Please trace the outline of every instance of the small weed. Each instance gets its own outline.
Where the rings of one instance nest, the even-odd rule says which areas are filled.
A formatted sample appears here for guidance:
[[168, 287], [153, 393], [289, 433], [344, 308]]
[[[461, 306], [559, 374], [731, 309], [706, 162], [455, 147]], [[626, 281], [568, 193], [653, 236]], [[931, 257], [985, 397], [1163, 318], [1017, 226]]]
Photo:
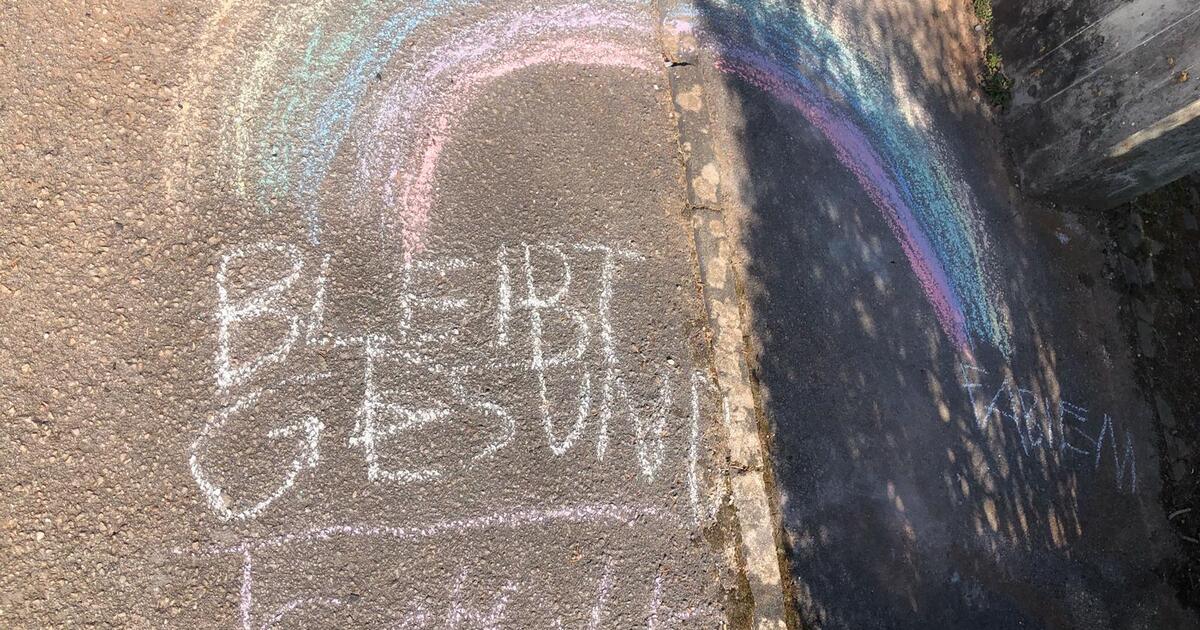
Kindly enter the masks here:
[[981, 86], [985, 95], [993, 106], [1004, 109], [1010, 105], [1012, 98], [1012, 80], [1003, 71], [1003, 65], [1001, 57], [993, 50], [989, 49], [985, 55], [984, 71], [981, 80]]
[[1002, 72], [984, 74], [981, 79], [981, 87], [990, 104], [1003, 110], [1007, 108], [1011, 103], [1012, 99], [1012, 80]]
[[1013, 82], [1003, 71], [1003, 60], [995, 49], [992, 28], [993, 13], [991, 0], [972, 0], [974, 12], [984, 31], [986, 39], [986, 45], [983, 71], [980, 77], [980, 83], [984, 94], [992, 106], [1005, 110], [1011, 103]]

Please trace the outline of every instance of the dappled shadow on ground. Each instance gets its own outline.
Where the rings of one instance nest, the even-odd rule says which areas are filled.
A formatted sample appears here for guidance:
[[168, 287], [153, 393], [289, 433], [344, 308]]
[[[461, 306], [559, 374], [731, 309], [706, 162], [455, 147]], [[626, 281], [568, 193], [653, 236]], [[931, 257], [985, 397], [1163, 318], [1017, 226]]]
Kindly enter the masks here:
[[1200, 392], [1196, 387], [1195, 366], [1200, 365], [1200, 336], [1195, 327], [1200, 318], [1200, 299], [1195, 291], [1200, 268], [1200, 172], [1186, 177], [1104, 213], [1110, 237], [1108, 257], [1122, 285], [1122, 321], [1137, 348], [1136, 366], [1140, 384], [1154, 405], [1160, 455], [1158, 472], [1163, 480], [1162, 503], [1177, 536], [1186, 543], [1167, 573], [1180, 598], [1192, 607], [1200, 607], [1200, 480], [1196, 473], [1200, 465]]
[[742, 6], [705, 0], [697, 3], [716, 89], [714, 114], [730, 149], [723, 194], [741, 238], [741, 263], [763, 409], [770, 432], [794, 598], [806, 623], [831, 628], [1171, 627], [1179, 619], [1154, 570], [1167, 549], [1156, 494], [1153, 433], [1146, 405], [1134, 393], [1127, 352], [1087, 229], [1023, 202], [1009, 186], [986, 114], [972, 97], [975, 56], [964, 6], [940, 10], [932, 4], [841, 2], [814, 7]]

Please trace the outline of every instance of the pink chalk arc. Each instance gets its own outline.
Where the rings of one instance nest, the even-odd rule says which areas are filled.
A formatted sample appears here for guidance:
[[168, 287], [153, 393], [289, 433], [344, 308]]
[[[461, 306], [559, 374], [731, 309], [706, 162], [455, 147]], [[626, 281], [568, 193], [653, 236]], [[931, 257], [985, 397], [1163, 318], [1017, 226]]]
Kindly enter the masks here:
[[818, 94], [807, 94], [783, 78], [784, 73], [765, 57], [747, 52], [717, 56], [716, 65], [720, 70], [737, 77], [794, 109], [811, 124], [818, 129], [833, 147], [837, 160], [850, 171], [871, 200], [879, 209], [900, 245], [935, 314], [940, 326], [959, 351], [971, 357], [972, 352], [967, 332], [967, 323], [950, 282], [939, 262], [933, 247], [919, 225], [911, 208], [906, 204], [884, 165], [884, 161], [858, 127], [841, 115]]
[[658, 71], [662, 64], [647, 44], [652, 33], [645, 16], [622, 10], [597, 10], [583, 3], [546, 11], [504, 16], [479, 24], [457, 39], [468, 43], [440, 48], [421, 57], [399, 85], [383, 96], [367, 134], [371, 137], [359, 159], [365, 182], [382, 176], [384, 217], [392, 216], [399, 229], [384, 218], [385, 229], [399, 231], [406, 261], [421, 253], [436, 198], [437, 171], [446, 146], [453, 139], [468, 109], [491, 85], [509, 75], [540, 66], [554, 65], [627, 69], [650, 73]]

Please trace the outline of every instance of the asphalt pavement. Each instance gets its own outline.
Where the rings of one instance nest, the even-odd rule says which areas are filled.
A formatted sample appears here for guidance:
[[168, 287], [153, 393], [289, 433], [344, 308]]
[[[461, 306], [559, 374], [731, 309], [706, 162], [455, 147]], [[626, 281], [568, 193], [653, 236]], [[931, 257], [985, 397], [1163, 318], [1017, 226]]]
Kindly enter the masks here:
[[633, 3], [312, 3], [301, 5], [252, 3], [4, 7], [5, 116], [4, 517], [7, 543], [0, 613], [6, 627], [716, 627], [742, 609], [723, 453], [724, 400], [710, 366], [668, 89], [652, 5]]

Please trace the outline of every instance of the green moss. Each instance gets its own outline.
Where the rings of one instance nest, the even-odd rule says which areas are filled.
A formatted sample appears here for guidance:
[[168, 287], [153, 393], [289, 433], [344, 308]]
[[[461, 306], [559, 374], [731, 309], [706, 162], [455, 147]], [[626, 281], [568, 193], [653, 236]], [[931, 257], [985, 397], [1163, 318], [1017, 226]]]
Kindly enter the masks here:
[[1012, 98], [1012, 81], [1003, 71], [1003, 61], [999, 53], [995, 50], [992, 29], [993, 14], [991, 0], [972, 0], [974, 12], [984, 31], [986, 38], [986, 44], [984, 58], [984, 66], [980, 78], [981, 87], [990, 104], [995, 107], [1005, 109], [1010, 105]]
[[989, 25], [992, 19], [992, 11], [991, 0], [973, 0], [974, 12], [981, 23], [985, 24], [985, 28]]

